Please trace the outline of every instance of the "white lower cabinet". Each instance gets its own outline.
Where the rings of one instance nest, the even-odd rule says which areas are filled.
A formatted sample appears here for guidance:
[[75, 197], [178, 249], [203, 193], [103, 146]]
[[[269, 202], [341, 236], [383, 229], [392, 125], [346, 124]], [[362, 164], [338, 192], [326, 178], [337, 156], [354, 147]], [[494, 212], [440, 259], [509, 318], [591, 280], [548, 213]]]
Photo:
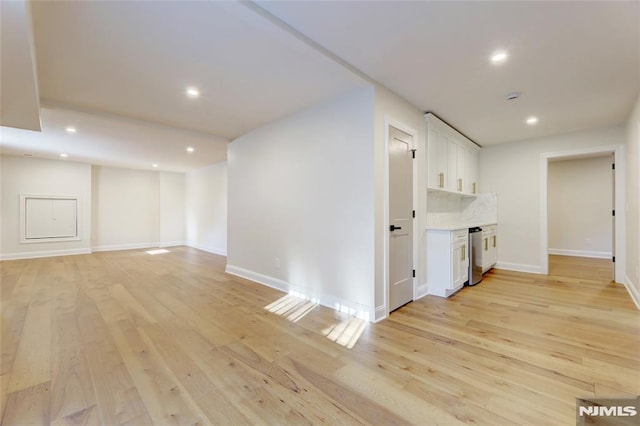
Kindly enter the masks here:
[[447, 230], [431, 230], [430, 228], [427, 232], [427, 280], [428, 294], [444, 297], [448, 297], [460, 289], [468, 280], [468, 269], [469, 265], [468, 252], [468, 229], [458, 230], [453, 231]]
[[497, 261], [497, 225], [490, 225], [488, 226], [484, 226], [482, 231], [483, 237], [483, 255], [482, 259], [483, 273], [487, 272], [494, 267]]

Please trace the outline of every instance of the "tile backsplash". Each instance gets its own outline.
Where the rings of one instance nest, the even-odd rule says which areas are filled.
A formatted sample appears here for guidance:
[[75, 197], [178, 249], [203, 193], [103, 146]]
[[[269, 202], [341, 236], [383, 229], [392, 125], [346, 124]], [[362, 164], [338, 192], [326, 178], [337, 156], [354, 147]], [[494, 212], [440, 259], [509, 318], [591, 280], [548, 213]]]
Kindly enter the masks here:
[[434, 193], [430, 193], [427, 200], [427, 225], [433, 226], [457, 224], [476, 224], [497, 223], [497, 195], [494, 193], [483, 193], [474, 198], [463, 198], [453, 195]]

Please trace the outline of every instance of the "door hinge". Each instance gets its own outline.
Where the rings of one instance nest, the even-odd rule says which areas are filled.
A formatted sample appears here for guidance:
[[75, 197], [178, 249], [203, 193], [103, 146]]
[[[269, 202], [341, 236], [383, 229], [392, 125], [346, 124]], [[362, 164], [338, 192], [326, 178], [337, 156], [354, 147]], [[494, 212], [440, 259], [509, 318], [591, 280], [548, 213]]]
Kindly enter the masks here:
[[612, 210], [612, 216], [615, 216], [615, 210]]
[[415, 210], [413, 210], [412, 213], [412, 217], [415, 218], [416, 216]]
[[612, 262], [616, 263], [615, 262], [615, 256], [612, 257]]
[[613, 163], [612, 166], [612, 170], [615, 170], [615, 163]]
[[415, 279], [416, 273], [415, 269], [414, 268], [412, 271], [412, 275]]
[[412, 153], [412, 158], [415, 159], [416, 149], [412, 149], [411, 151]]

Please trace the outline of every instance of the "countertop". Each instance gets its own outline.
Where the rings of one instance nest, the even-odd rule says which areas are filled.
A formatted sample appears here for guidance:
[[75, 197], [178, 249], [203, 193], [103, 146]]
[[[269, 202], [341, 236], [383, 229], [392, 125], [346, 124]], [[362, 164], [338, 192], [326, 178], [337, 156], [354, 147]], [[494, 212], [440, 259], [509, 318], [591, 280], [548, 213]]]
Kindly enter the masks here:
[[428, 230], [437, 230], [454, 231], [458, 230], [471, 228], [476, 227], [480, 227], [492, 225], [497, 225], [496, 221], [487, 223], [483, 222], [484, 223], [465, 223], [449, 224], [433, 225], [429, 225], [425, 228]]

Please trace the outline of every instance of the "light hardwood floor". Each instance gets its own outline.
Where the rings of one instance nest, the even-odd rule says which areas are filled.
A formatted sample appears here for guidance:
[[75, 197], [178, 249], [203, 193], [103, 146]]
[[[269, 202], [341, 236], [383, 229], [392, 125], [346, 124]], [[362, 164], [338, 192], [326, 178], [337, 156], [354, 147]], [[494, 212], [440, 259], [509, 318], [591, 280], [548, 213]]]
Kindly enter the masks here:
[[478, 287], [464, 289], [448, 300], [429, 296], [401, 308], [381, 323], [364, 325], [324, 307], [311, 308], [284, 298], [278, 291], [224, 274], [224, 258], [181, 246], [166, 254], [152, 255], [136, 251], [1, 262], [2, 341], [1, 378], [2, 425], [63, 424], [209, 424], [230, 425], [253, 424], [447, 424], [470, 423], [493, 425], [528, 424], [575, 425], [575, 398], [640, 395], [640, 315], [624, 288], [593, 271], [604, 266], [581, 260], [551, 259], [556, 275], [545, 276], [493, 270]]

